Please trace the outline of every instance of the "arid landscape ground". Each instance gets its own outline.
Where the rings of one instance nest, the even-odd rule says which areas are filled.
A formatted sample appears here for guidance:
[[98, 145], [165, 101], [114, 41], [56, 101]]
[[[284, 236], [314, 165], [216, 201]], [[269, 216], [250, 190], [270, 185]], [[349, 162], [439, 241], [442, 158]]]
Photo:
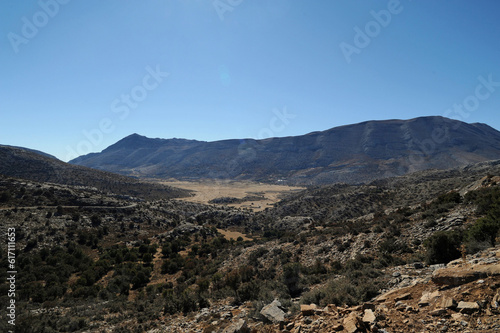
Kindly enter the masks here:
[[[299, 191], [304, 189], [304, 187], [280, 185], [276, 185], [247, 181], [217, 180], [206, 180], [204, 181], [159, 181], [161, 184], [193, 191], [193, 196], [182, 198], [180, 200], [205, 204], [212, 204], [214, 199], [238, 199], [239, 202], [234, 203], [230, 202], [225, 204], [229, 206], [239, 208], [247, 208], [253, 211], [261, 211], [272, 206], [287, 194]], [[223, 204], [223, 200], [219, 200], [220, 204]]]
[[[37, 181], [33, 169], [27, 176], [32, 180], [0, 175], [0, 231], [4, 234], [15, 228], [16, 308], [16, 332], [194, 332], [198, 333], [293, 332], [398, 332], [403, 331], [454, 332], [494, 331], [500, 329], [498, 288], [500, 284], [498, 249], [498, 218], [500, 214], [500, 163], [493, 161], [450, 170], [431, 170], [364, 184], [336, 184], [303, 188], [246, 182], [167, 182], [168, 186], [157, 183], [132, 181], [132, 193], [127, 194], [127, 179], [120, 176], [112, 186], [112, 174], [104, 174], [109, 180], [96, 182], [100, 187]], [[10, 257], [2, 252], [0, 299], [7, 304], [10, 285], [6, 279]], [[42, 159], [43, 170], [51, 170], [50, 161]], [[62, 177], [68, 171], [58, 164]]]

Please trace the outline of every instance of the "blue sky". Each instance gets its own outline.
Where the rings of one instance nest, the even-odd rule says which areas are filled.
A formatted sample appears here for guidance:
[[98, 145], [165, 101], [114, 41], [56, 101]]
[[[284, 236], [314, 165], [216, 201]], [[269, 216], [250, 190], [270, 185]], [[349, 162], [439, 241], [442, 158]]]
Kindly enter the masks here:
[[100, 151], [133, 132], [150, 137], [195, 139], [209, 141], [232, 138], [256, 138], [297, 135], [367, 120], [406, 119], [429, 115], [443, 115], [468, 122], [484, 122], [500, 130], [500, 44], [499, 1], [429, 0], [372, 1], [344, 0], [140, 0], [54, 0], [24, 1], [2, 0], [0, 4], [0, 115], [0, 144], [23, 146], [44, 151], [65, 160], [90, 152]]

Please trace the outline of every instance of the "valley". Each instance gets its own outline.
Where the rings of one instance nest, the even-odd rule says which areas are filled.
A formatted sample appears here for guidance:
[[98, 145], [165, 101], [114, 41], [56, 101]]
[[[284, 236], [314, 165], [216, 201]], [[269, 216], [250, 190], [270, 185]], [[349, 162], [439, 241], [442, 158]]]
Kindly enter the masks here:
[[[500, 282], [495, 255], [479, 260], [481, 254], [498, 244], [498, 222], [500, 199], [500, 162], [492, 161], [449, 170], [430, 170], [358, 185], [336, 184], [304, 188], [236, 181], [224, 182], [146, 181], [141, 186], [145, 191], [134, 197], [86, 186], [52, 183], [0, 176], [0, 233], [16, 229], [17, 301], [19, 331], [78, 332], [231, 332], [350, 332], [389, 331], [415, 328], [441, 332], [444, 324], [457, 330], [478, 328], [499, 329], [496, 288]], [[434, 272], [445, 266], [451, 274], [460, 274], [457, 262], [465, 254], [472, 264], [488, 265], [488, 272], [481, 286], [474, 281], [462, 286], [471, 292], [466, 298], [456, 291], [446, 293], [433, 283]], [[440, 309], [440, 303], [433, 298], [426, 307], [417, 304], [420, 297], [436, 290], [457, 301], [482, 304], [476, 311], [464, 312], [453, 307]], [[149, 195], [148, 186], [158, 192], [163, 187], [191, 195], [181, 198], [163, 198]], [[0, 275], [4, 281], [8, 257], [2, 253]], [[251, 196], [264, 196], [265, 200], [233, 202]], [[0, 285], [2, 303], [6, 298], [6, 282]], [[370, 309], [374, 318], [364, 321], [365, 309]], [[269, 203], [265, 209], [251, 206], [263, 205], [261, 201]], [[435, 317], [445, 320], [434, 325]]]
[[304, 189], [304, 187], [277, 185], [247, 181], [213, 180], [206, 180], [204, 181], [158, 181], [159, 183], [173, 187], [192, 191], [192, 196], [181, 198], [180, 200], [205, 204], [222, 204], [237, 208], [246, 208], [255, 211], [261, 211], [272, 206], [282, 198], [288, 194], [300, 191]]
[[[8, 272], [14, 246], [16, 278], [16, 332], [189, 332], [198, 333], [345, 332], [450, 331], [500, 330], [500, 276], [498, 248], [500, 241], [500, 160], [493, 159], [445, 169], [432, 168], [358, 182], [316, 181], [319, 174], [311, 169], [294, 172], [300, 184], [264, 170], [266, 181], [222, 174], [212, 177], [131, 177], [62, 162], [49, 155], [17, 147], [0, 146], [0, 234], [15, 233], [15, 243], [9, 241], [9, 253], [0, 254], [0, 303], [9, 302]], [[355, 164], [330, 164], [342, 174], [349, 173]], [[140, 142], [153, 143], [150, 139], [132, 136], [131, 140], [139, 147], [132, 155], [141, 153]], [[487, 128], [481, 125], [469, 127], [476, 135]], [[185, 145], [200, 144], [181, 140], [175, 143]], [[141, 175], [142, 166], [137, 166], [133, 175]], [[9, 330], [5, 322], [0, 322], [0, 330]]]

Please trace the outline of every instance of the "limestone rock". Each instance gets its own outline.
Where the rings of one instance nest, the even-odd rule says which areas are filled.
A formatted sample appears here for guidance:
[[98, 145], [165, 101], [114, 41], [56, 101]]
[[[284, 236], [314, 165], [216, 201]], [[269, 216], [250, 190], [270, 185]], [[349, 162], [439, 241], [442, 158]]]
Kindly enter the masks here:
[[439, 307], [446, 309], [448, 309], [455, 308], [457, 305], [456, 301], [453, 298], [449, 297], [444, 297], [441, 301], [440, 300]]
[[472, 313], [480, 310], [480, 307], [478, 303], [476, 302], [468, 302], [460, 301], [457, 307], [457, 309], [461, 311], [463, 313]]
[[363, 316], [362, 320], [364, 323], [373, 324], [375, 323], [377, 319], [374, 312], [370, 309], [366, 309], [364, 312], [364, 316]]
[[315, 312], [317, 308], [318, 307], [314, 304], [306, 305], [301, 303], [300, 308], [302, 315], [307, 316], [315, 315], [314, 314]]
[[437, 309], [436, 309], [428, 313], [432, 316], [441, 316], [447, 313], [447, 310], [443, 308], [439, 308]]
[[404, 294], [397, 296], [395, 299], [396, 302], [404, 300], [406, 300], [410, 299], [411, 295], [410, 293], [404, 293]]
[[363, 325], [363, 323], [359, 317], [355, 312], [353, 312], [347, 316], [343, 321], [343, 325], [345, 332], [352, 333], [357, 332], [362, 329]]
[[435, 291], [433, 292], [423, 292], [421, 297], [418, 303], [419, 306], [426, 306], [430, 304], [434, 299], [440, 296], [440, 292], [439, 291]]
[[285, 313], [281, 308], [281, 304], [278, 300], [274, 300], [274, 301], [261, 309], [260, 313], [269, 320], [274, 323], [278, 323], [284, 321], [285, 319]]
[[433, 274], [432, 281], [437, 284], [444, 285], [456, 286], [464, 284], [488, 277], [489, 276], [496, 276], [500, 275], [500, 264], [493, 265], [477, 265], [472, 268], [448, 268], [436, 270]]

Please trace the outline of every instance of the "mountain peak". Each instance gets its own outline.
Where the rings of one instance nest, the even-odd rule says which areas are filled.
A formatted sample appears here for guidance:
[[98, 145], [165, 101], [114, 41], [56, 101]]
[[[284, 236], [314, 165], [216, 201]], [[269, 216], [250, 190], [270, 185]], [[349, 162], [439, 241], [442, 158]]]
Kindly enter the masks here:
[[209, 142], [181, 139], [150, 139], [134, 133], [106, 149], [102, 153], [83, 156], [70, 162], [76, 164], [104, 169], [108, 171], [152, 177], [160, 177], [186, 179], [215, 178], [269, 181], [285, 180], [295, 184], [318, 184], [339, 182], [358, 183], [428, 169], [446, 169], [489, 160], [500, 159], [500, 133], [487, 125], [470, 124], [438, 116], [400, 120], [386, 120], [370, 121], [337, 127], [324, 131], [299, 136], [276, 138], [269, 140], [226, 140]]

